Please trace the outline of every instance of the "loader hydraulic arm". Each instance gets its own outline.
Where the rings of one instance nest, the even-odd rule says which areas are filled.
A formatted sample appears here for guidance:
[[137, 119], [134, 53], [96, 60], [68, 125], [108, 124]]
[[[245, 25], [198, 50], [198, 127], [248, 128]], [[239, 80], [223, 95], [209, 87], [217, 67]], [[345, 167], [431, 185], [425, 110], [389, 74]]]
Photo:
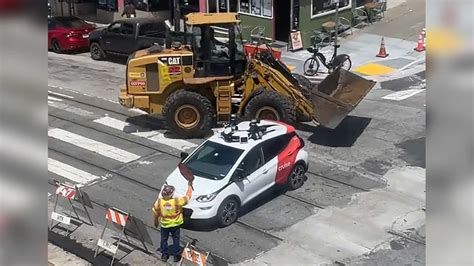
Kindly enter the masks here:
[[253, 59], [248, 63], [247, 73], [243, 76], [244, 80], [243, 81], [245, 85], [244, 91], [243, 104], [240, 106], [245, 106], [255, 91], [262, 88], [264, 89], [273, 90], [282, 95], [287, 96], [296, 107], [299, 112], [305, 116], [314, 120], [314, 107], [312, 103], [309, 99], [306, 99], [297, 86], [299, 86], [298, 84], [294, 84], [286, 78], [283, 74], [267, 65], [257, 59]]

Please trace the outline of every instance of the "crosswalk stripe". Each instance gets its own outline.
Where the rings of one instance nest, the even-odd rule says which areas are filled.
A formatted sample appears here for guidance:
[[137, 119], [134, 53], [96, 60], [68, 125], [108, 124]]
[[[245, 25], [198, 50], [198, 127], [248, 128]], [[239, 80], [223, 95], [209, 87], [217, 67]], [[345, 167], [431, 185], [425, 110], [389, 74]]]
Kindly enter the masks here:
[[48, 94], [48, 100], [55, 101], [57, 101], [61, 102], [63, 100], [52, 96], [49, 96]]
[[48, 136], [74, 145], [88, 150], [118, 161], [126, 163], [132, 161], [136, 160], [140, 158], [140, 156], [112, 146], [98, 141], [87, 138], [65, 130], [59, 128], [55, 128], [48, 131]]
[[93, 181], [102, 178], [89, 173], [58, 161], [48, 157], [48, 171], [63, 177], [80, 184], [83, 185]]
[[58, 96], [67, 98], [72, 99], [75, 97], [68, 95], [56, 92], [55, 92], [48, 90], [48, 93], [51, 94]]
[[198, 145], [187, 140], [177, 139], [173, 139], [165, 137], [162, 133], [144, 128], [110, 117], [103, 117], [98, 119], [94, 120], [94, 122], [116, 129], [122, 131], [126, 128], [128, 129], [127, 131], [131, 132], [131, 134], [141, 137], [146, 138], [152, 141], [158, 142], [165, 145], [176, 148], [180, 150], [184, 150], [196, 147]]
[[425, 91], [425, 89], [407, 89], [409, 90], [405, 90], [392, 93], [387, 95], [381, 98], [383, 99], [399, 101], [406, 99], [415, 95], [421, 92]]

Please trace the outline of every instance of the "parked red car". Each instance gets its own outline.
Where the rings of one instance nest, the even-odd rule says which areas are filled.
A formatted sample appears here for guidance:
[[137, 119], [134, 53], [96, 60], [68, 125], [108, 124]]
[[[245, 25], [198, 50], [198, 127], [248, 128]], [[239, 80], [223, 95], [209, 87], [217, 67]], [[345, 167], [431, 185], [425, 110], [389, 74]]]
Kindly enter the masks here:
[[57, 53], [74, 50], [88, 48], [89, 33], [95, 29], [95, 25], [88, 23], [80, 18], [70, 16], [72, 17], [48, 17], [48, 49], [50, 49]]

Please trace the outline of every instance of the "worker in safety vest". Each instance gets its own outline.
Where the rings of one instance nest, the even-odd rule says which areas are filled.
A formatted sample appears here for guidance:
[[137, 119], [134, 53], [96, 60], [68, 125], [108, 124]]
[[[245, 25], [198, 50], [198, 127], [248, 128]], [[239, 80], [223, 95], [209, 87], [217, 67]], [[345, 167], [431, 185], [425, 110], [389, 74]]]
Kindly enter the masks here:
[[181, 259], [180, 250], [180, 226], [184, 223], [182, 207], [188, 203], [191, 198], [192, 192], [192, 179], [188, 183], [188, 188], [185, 197], [174, 197], [175, 188], [170, 185], [165, 185], [161, 192], [161, 198], [159, 197], [154, 204], [152, 209], [154, 216], [154, 223], [155, 227], [160, 226], [161, 238], [161, 242], [160, 247], [162, 255], [161, 258], [163, 262], [169, 260], [168, 241], [169, 235], [171, 234], [173, 241], [173, 245], [174, 261], [178, 263]]

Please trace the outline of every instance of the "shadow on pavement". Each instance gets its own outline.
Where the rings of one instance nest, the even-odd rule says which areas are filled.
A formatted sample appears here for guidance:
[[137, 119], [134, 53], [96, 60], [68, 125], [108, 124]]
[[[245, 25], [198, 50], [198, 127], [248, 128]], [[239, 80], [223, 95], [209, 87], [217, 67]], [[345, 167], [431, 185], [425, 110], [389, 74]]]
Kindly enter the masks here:
[[[126, 119], [126, 122], [133, 124], [133, 125], [124, 128], [124, 131], [129, 131], [134, 132], [138, 131], [161, 130], [165, 129], [164, 122], [164, 121], [160, 119], [147, 114], [142, 114], [144, 115], [141, 115], [130, 117]], [[135, 127], [133, 126], [137, 126], [143, 128], [141, 129]]]
[[[68, 237], [52, 231], [48, 230], [48, 241], [55, 245], [60, 247], [64, 250], [74, 254], [79, 257], [87, 261], [93, 265], [109, 265], [112, 257], [105, 253], [101, 253], [101, 254], [94, 258], [95, 250], [89, 248], [84, 246], [80, 243]], [[121, 263], [116, 260], [113, 265], [127, 265]]]
[[[239, 218], [263, 206], [269, 202], [285, 193], [287, 191], [284, 189], [275, 187], [270, 189], [269, 189], [246, 204], [240, 208], [239, 213]], [[195, 220], [187, 219], [183, 227], [185, 229], [196, 231], [210, 232], [216, 230], [220, 228], [215, 221], [211, 220]]]
[[317, 126], [301, 125], [296, 129], [313, 133], [308, 139], [308, 141], [314, 144], [331, 147], [351, 147], [365, 130], [369, 124], [371, 120], [371, 118], [352, 116], [347, 116], [339, 125], [336, 129], [329, 129], [321, 126], [315, 127]]

